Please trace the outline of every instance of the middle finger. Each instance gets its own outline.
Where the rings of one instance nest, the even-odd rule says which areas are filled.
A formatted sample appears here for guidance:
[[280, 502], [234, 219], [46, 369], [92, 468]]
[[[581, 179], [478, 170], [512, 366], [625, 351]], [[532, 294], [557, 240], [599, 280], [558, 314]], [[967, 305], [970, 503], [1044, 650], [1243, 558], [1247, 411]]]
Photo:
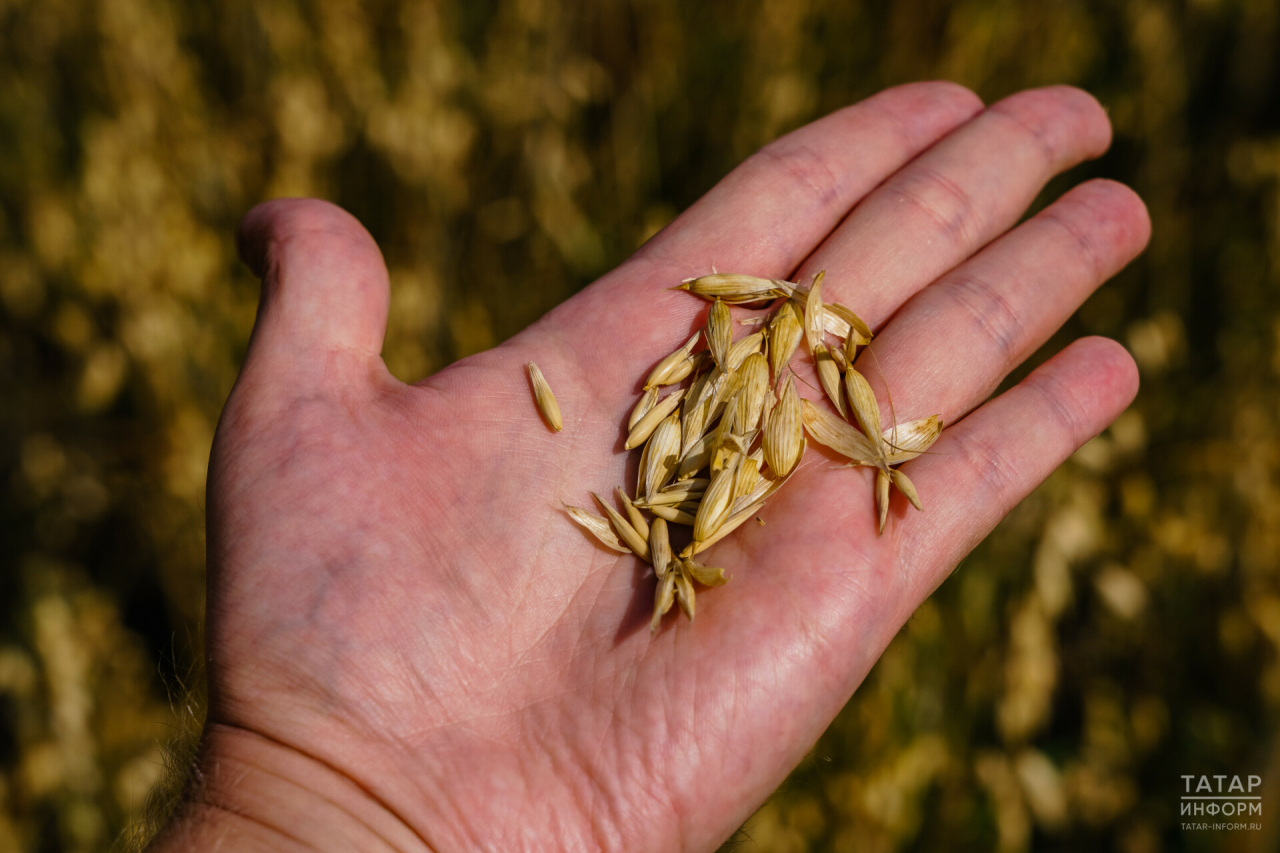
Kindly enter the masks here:
[[1110, 123], [1098, 102], [1082, 90], [1061, 86], [1018, 93], [995, 104], [927, 150], [872, 192], [804, 263], [796, 280], [802, 281], [822, 268], [828, 272], [824, 290], [829, 300], [842, 300], [876, 329], [911, 296], [1013, 226], [1050, 178], [1085, 159], [1101, 155], [1110, 143]]

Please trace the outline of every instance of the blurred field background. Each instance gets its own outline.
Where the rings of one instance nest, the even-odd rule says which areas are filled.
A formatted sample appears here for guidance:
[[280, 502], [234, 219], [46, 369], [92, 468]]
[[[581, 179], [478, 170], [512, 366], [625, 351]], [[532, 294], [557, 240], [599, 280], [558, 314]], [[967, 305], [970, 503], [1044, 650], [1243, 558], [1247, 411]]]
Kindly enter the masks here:
[[[1145, 256], [1089, 301], [1047, 351], [1084, 332], [1123, 340], [1141, 364], [1144, 386], [1135, 406], [1028, 499], [918, 612], [811, 755], [727, 847], [745, 851], [866, 850], [1275, 850], [1280, 843], [1280, 663], [1280, 64], [1280, 5], [1267, 0], [912, 0], [873, 2], [606, 0], [404, 0], [0, 0], [0, 851], [97, 851], [145, 834], [146, 795], [165, 773], [164, 744], [198, 727], [203, 579], [203, 488], [211, 436], [252, 327], [257, 286], [234, 257], [234, 224], [251, 204], [274, 195], [323, 195], [356, 213], [382, 245], [394, 285], [386, 357], [395, 375], [410, 381], [505, 339], [625, 257], [755, 148], [801, 123], [895, 83], [941, 76], [970, 85], [989, 102], [1023, 87], [1066, 81], [1090, 89], [1108, 107], [1117, 132], [1112, 153], [1052, 185], [1046, 199], [1085, 176], [1104, 175], [1132, 184], [1151, 206], [1155, 238]], [[1183, 832], [1179, 827], [1180, 774], [1262, 774], [1267, 792], [1261, 833]]]

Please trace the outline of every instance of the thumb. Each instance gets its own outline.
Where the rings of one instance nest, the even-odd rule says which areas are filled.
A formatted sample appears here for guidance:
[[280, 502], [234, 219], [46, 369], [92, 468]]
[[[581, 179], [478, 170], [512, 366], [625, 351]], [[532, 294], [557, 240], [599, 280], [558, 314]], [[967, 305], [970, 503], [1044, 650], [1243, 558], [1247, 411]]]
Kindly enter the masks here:
[[255, 206], [241, 221], [236, 241], [241, 258], [262, 280], [262, 294], [245, 364], [245, 372], [261, 372], [293, 384], [313, 387], [353, 374], [360, 375], [379, 363], [388, 314], [389, 290], [387, 270], [375, 241], [354, 216], [328, 202], [312, 199], [279, 199]]

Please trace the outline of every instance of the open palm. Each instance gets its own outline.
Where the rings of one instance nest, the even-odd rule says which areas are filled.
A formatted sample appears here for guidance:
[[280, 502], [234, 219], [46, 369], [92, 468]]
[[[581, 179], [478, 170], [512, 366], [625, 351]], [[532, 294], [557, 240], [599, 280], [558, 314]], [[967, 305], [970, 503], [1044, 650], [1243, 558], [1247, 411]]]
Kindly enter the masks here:
[[[1107, 148], [1109, 123], [1089, 95], [1065, 87], [1021, 93], [987, 109], [957, 85], [932, 83], [895, 88], [799, 130], [753, 156], [627, 262], [505, 344], [409, 387], [392, 378], [380, 358], [388, 304], [387, 276], [375, 243], [349, 215], [320, 201], [275, 201], [253, 210], [241, 228], [242, 254], [264, 278], [263, 301], [244, 369], [217, 432], [209, 485], [209, 723], [197, 801], [166, 837], [189, 845], [235, 838], [240, 848], [713, 850], [773, 790], [835, 716], [909, 614], [1014, 504], [1129, 404], [1138, 383], [1131, 359], [1114, 342], [1079, 340], [1005, 395], [978, 406], [1100, 284], [1143, 248], [1149, 229], [1142, 203], [1125, 187], [1102, 181], [1081, 185], [1023, 224], [1012, 227], [1051, 175]], [[950, 426], [929, 454], [907, 464], [927, 510], [918, 514], [895, 494], [885, 535], [876, 536], [871, 471], [840, 468], [814, 444], [794, 476], [753, 522], [710, 550], [707, 562], [726, 568], [733, 582], [700, 598], [696, 624], [668, 619], [655, 637], [647, 629], [655, 579], [643, 562], [603, 550], [559, 509], [635, 480], [621, 443], [642, 376], [704, 320], [706, 303], [667, 288], [715, 267], [796, 281], [825, 268], [827, 298], [849, 304], [879, 332], [867, 375], [890, 390], [899, 421], [940, 413]], [[523, 365], [533, 359], [544, 369], [564, 411], [564, 432], [550, 433], [535, 411]]]

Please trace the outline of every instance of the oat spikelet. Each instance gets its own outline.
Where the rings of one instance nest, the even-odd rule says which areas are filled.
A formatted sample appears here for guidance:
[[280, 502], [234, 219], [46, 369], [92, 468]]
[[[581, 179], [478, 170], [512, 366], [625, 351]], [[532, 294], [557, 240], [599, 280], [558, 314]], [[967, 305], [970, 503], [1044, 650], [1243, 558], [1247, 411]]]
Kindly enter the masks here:
[[850, 368], [850, 364], [843, 346], [836, 346], [827, 348], [832, 357], [835, 362], [840, 374], [842, 375]]
[[647, 561], [650, 559], [648, 543], [646, 539], [642, 538], [632, 525], [617, 512], [612, 506], [607, 503], [597, 494], [592, 491], [592, 496], [604, 511], [618, 536], [636, 555]]
[[566, 511], [573, 520], [589, 532], [598, 540], [607, 547], [621, 553], [632, 553], [631, 549], [622, 543], [614, 532], [607, 519], [593, 512], [579, 507], [563, 504]]
[[746, 358], [738, 369], [738, 375], [742, 377], [734, 421], [735, 430], [744, 434], [750, 433], [758, 427], [765, 403], [765, 399], [770, 390], [769, 371], [767, 359], [760, 352], [753, 352]]
[[845, 421], [837, 418], [808, 400], [802, 399], [801, 404], [803, 422], [805, 429], [818, 443], [828, 447], [851, 460], [851, 464], [863, 466], [877, 466], [879, 456], [876, 446], [862, 434]]
[[704, 399], [709, 399], [712, 392], [712, 383], [718, 379], [723, 374], [717, 366], [713, 366], [709, 371], [701, 372], [693, 379], [687, 391], [684, 409], [684, 419], [687, 424], [692, 412], [699, 408]]
[[654, 515], [670, 523], [674, 523], [689, 526], [693, 526], [696, 519], [695, 515], [685, 510], [679, 509], [674, 506], [660, 505], [656, 505], [648, 508]]
[[[761, 417], [760, 428], [762, 431], [764, 424], [766, 424], [778, 402], [777, 395], [771, 387], [765, 395], [765, 401]], [[761, 458], [763, 462], [763, 451], [761, 451]]]
[[906, 496], [913, 506], [918, 510], [923, 511], [923, 507], [913, 484], [905, 473], [897, 469], [891, 469], [890, 474], [893, 485]]
[[839, 369], [826, 345], [819, 342], [814, 353], [815, 363], [820, 383], [828, 397], [836, 407], [842, 417], [848, 418], [848, 410], [845, 403]]
[[845, 338], [842, 354], [846, 364], [845, 370], [853, 365], [856, 359], [858, 340], [855, 331], [851, 328], [849, 333]]
[[727, 371], [728, 352], [732, 344], [732, 320], [730, 310], [727, 304], [717, 298], [712, 304], [705, 329], [705, 333], [709, 349], [716, 364]]
[[718, 298], [727, 303], [740, 304], [769, 300], [789, 294], [791, 287], [788, 283], [742, 274], [713, 273], [708, 275], [686, 280], [676, 288], [709, 300]]
[[682, 388], [670, 394], [659, 402], [642, 417], [630, 431], [624, 447], [629, 450], [639, 446], [649, 438], [660, 423], [675, 411], [685, 393]]
[[823, 343], [825, 313], [821, 297], [822, 287], [825, 271], [821, 271], [817, 275], [809, 290], [805, 311], [805, 331], [810, 351], [816, 358], [818, 346]]
[[645, 501], [637, 501], [635, 505], [646, 507], [664, 505], [675, 505], [685, 501], [700, 499], [710, 482], [708, 478], [691, 478], [671, 485], [664, 488], [656, 494], [651, 494]]
[[649, 543], [651, 559], [657, 577], [661, 579], [667, 574], [672, 558], [672, 553], [668, 535], [667, 522], [661, 518], [657, 518], [649, 528]]
[[851, 369], [845, 375], [845, 385], [849, 401], [852, 405], [854, 417], [860, 428], [869, 439], [876, 441], [882, 434], [878, 401], [866, 378], [857, 369]]
[[748, 356], [754, 353], [760, 352], [765, 341], [765, 336], [763, 332], [757, 332], [750, 335], [745, 336], [732, 344], [728, 351], [727, 361], [728, 371], [736, 371]]
[[865, 435], [876, 448], [878, 461], [882, 467], [887, 467], [887, 455], [882, 436], [879, 404], [874, 392], [864, 376], [852, 368], [845, 373], [845, 386], [852, 409], [854, 418]]
[[876, 502], [878, 514], [878, 533], [882, 534], [886, 523], [889, 504], [890, 490], [890, 476], [883, 470], [878, 470], [876, 477]]
[[532, 385], [536, 404], [547, 425], [557, 432], [562, 429], [563, 423], [560, 408], [550, 387], [537, 365], [531, 361], [527, 365], [528, 371]]
[[[849, 309], [839, 303], [824, 304], [823, 317], [823, 332], [832, 334], [843, 341], [848, 335], [852, 327], [857, 331], [858, 345], [869, 344], [873, 336], [867, 324]], [[792, 294], [794, 301], [801, 306], [806, 306], [810, 293], [810, 288], [795, 287]]]
[[642, 417], [653, 408], [658, 399], [660, 389], [656, 385], [646, 390], [632, 411], [628, 421], [628, 430], [632, 430]]
[[638, 466], [637, 473], [636, 496], [638, 500], [642, 500], [647, 499], [648, 495], [645, 489], [645, 481], [648, 464], [648, 453], [649, 445], [647, 441], [643, 447]]
[[620, 486], [616, 488], [616, 494], [622, 503], [632, 527], [637, 531], [638, 535], [645, 539], [649, 539], [649, 526], [643, 515], [630, 499], [623, 488]]
[[700, 371], [710, 358], [709, 352], [701, 351], [692, 354], [679, 363], [675, 367], [661, 384], [666, 385], [676, 384], [691, 375], [696, 371]]
[[738, 473], [734, 485], [733, 498], [735, 502], [741, 497], [751, 494], [756, 487], [761, 478], [759, 472], [759, 462], [748, 456], [744, 456], [738, 467]]
[[764, 428], [762, 444], [765, 462], [775, 478], [789, 475], [799, 460], [803, 441], [803, 415], [800, 400], [792, 377], [787, 377], [778, 403], [774, 408]]
[[770, 345], [769, 358], [771, 373], [775, 380], [780, 379], [804, 335], [804, 328], [798, 316], [793, 302], [787, 301], [777, 311], [770, 326]]
[[681, 434], [679, 414], [674, 412], [658, 425], [649, 440], [644, 475], [644, 492], [646, 496], [657, 493], [675, 474], [679, 467]]
[[776, 480], [761, 479], [752, 495], [735, 502], [727, 518], [720, 526], [715, 533], [705, 540], [696, 539], [680, 552], [680, 557], [686, 559], [709, 548], [731, 533], [744, 523], [752, 518], [770, 496], [776, 492], [794, 474], [794, 470], [787, 477]]
[[943, 428], [943, 422], [940, 415], [934, 415], [929, 417], [901, 424], [885, 429], [882, 434], [885, 443], [889, 449], [888, 464], [895, 465], [914, 459], [929, 448], [939, 437]]
[[682, 610], [691, 623], [695, 616], [695, 595], [694, 588], [682, 561], [672, 573], [675, 577], [675, 584], [676, 598]]
[[704, 432], [722, 416], [725, 411], [727, 402], [734, 397], [741, 386], [741, 378], [737, 370], [721, 376], [713, 389], [713, 394], [710, 400], [704, 423]]
[[806, 431], [818, 441], [850, 459], [850, 465], [874, 467], [878, 469], [875, 487], [878, 529], [882, 533], [887, 518], [890, 485], [897, 487], [917, 509], [922, 509], [922, 504], [914, 486], [906, 474], [889, 466], [913, 458], [928, 449], [941, 432], [942, 422], [938, 415], [899, 425], [896, 429], [897, 441], [904, 443], [908, 449], [885, 454], [895, 439], [895, 427], [883, 430], [881, 442], [874, 443], [843, 420], [838, 419], [806, 400], [801, 400], [802, 412]]
[[717, 433], [709, 433], [698, 438], [683, 456], [677, 474], [677, 480], [682, 481], [693, 477], [697, 472], [710, 465], [716, 445]]
[[705, 540], [710, 538], [719, 528], [727, 516], [732, 503], [737, 464], [741, 456], [736, 456], [730, 464], [720, 470], [713, 478], [700, 504], [693, 531], [695, 540]]
[[870, 343], [873, 337], [872, 333], [868, 325], [849, 308], [837, 302], [826, 305], [825, 309], [829, 315], [833, 315], [848, 326], [848, 331], [837, 333], [839, 337], [848, 339], [851, 334], [855, 345], [864, 346]]
[[[692, 351], [702, 332], [696, 332], [685, 345], [662, 359], [649, 375], [644, 386], [646, 390], [656, 386], [673, 384], [688, 376], [692, 369], [691, 358]], [[676, 375], [681, 367], [685, 367], [682, 375]]]
[[723, 568], [705, 566], [692, 557], [683, 560], [684, 567], [691, 578], [698, 583], [709, 587], [720, 586], [728, 582]]
[[[756, 478], [752, 487], [744, 492], [735, 492], [735, 498], [730, 510], [730, 514], [737, 514], [745, 507], [763, 499], [776, 490], [786, 478], [776, 478], [772, 479], [761, 475]], [[755, 463], [758, 472], [762, 463], [762, 454], [753, 454], [744, 460], [744, 466], [750, 460]]]
[[[567, 508], [577, 521], [613, 550], [632, 552], [653, 564], [658, 579], [650, 631], [657, 632], [663, 615], [677, 603], [692, 622], [696, 612], [695, 585], [717, 586], [728, 580], [723, 569], [704, 566], [692, 556], [716, 543], [755, 515], [765, 501], [793, 475], [806, 448], [806, 429], [851, 453], [855, 464], [872, 464], [916, 500], [909, 478], [889, 470], [886, 459], [905, 459], [925, 451], [942, 428], [937, 419], [908, 423], [884, 440], [874, 430], [868, 436], [801, 399], [791, 378], [775, 393], [801, 338], [807, 335], [828, 395], [843, 414], [848, 412], [842, 375], [869, 330], [850, 310], [836, 304], [828, 311], [821, 298], [825, 272], [819, 272], [807, 289], [781, 280], [715, 272], [685, 281], [679, 288], [712, 302], [703, 329], [653, 367], [644, 384], [645, 391], [628, 415], [626, 449], [641, 448], [634, 501], [620, 486], [616, 491], [626, 516], [593, 493], [604, 517], [580, 508]], [[743, 321], [759, 330], [734, 341], [731, 305], [757, 303], [778, 298], [785, 300], [776, 313]], [[691, 526], [694, 540], [675, 557], [671, 551], [670, 523]], [[661, 397], [659, 388], [691, 378], [689, 388]], [[827, 347], [824, 336], [835, 329], [840, 338], [839, 350]], [[706, 350], [694, 353], [700, 337], [706, 340]], [[530, 363], [531, 380], [542, 378]]]
[[650, 627], [652, 635], [656, 633], [661, 624], [662, 616], [670, 610], [674, 603], [675, 583], [676, 571], [668, 571], [664, 577], [660, 580], [655, 591], [655, 605]]
[[692, 406], [701, 400], [707, 387], [709, 382], [720, 373], [719, 368], [712, 363], [710, 371], [699, 371], [695, 376], [688, 388], [686, 398], [687, 402], [687, 406]]
[[713, 436], [710, 470], [713, 481], [715, 476], [728, 462], [732, 456], [741, 454], [745, 449], [736, 428], [735, 421], [737, 408], [736, 404], [726, 408], [723, 416]]
[[725, 374], [717, 367], [700, 379], [695, 381], [690, 387], [688, 397], [683, 409], [682, 434], [682, 454], [687, 453], [692, 446], [704, 433], [712, 409], [713, 401], [718, 385], [724, 378]]

